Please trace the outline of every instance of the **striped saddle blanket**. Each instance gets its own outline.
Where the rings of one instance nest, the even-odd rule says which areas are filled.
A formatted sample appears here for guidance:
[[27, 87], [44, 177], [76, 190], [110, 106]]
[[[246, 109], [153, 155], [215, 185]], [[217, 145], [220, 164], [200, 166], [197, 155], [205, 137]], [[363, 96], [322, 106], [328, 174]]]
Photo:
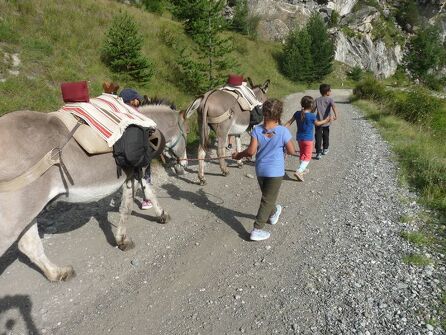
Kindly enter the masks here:
[[121, 137], [127, 127], [133, 124], [149, 128], [156, 128], [156, 124], [154, 121], [140, 113], [133, 107], [125, 104], [121, 98], [115, 95], [105, 93], [95, 98], [91, 98], [89, 103], [85, 102], [71, 103], [65, 105], [59, 110], [62, 112], [69, 112], [85, 121], [90, 127], [96, 131], [98, 135], [106, 141], [108, 146], [112, 147], [117, 140]]
[[242, 109], [243, 110], [247, 110], [251, 111], [252, 110], [257, 106], [263, 105], [261, 104], [263, 103], [259, 101], [256, 96], [252, 89], [245, 84], [247, 83], [243, 83], [243, 84], [239, 86], [235, 86], [227, 85], [221, 88], [221, 90], [235, 93], [239, 96], [238, 101]]

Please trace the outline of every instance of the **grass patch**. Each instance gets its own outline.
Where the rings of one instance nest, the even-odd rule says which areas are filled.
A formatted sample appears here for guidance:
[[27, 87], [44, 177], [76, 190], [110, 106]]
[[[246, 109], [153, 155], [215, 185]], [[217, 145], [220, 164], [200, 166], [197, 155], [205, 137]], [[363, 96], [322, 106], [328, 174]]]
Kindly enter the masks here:
[[414, 244], [419, 246], [422, 245], [426, 245], [429, 241], [429, 240], [423, 233], [419, 232], [401, 232], [401, 237]]
[[422, 255], [413, 253], [403, 257], [403, 261], [407, 264], [418, 266], [426, 266], [432, 263], [432, 261], [428, 258]]
[[409, 222], [413, 221], [413, 217], [410, 215], [403, 215], [401, 216], [399, 221], [402, 223], [411, 223]]
[[[160, 16], [115, 1], [97, 0], [81, 0], [76, 2], [35, 0], [36, 1], [0, 1], [0, 54], [13, 51], [19, 54], [21, 61], [19, 77], [9, 75], [5, 67], [0, 68], [0, 72], [7, 82], [0, 84], [0, 115], [13, 111], [27, 109], [46, 112], [56, 110], [63, 104], [59, 86], [62, 81], [88, 80], [92, 97], [101, 93], [101, 85], [104, 80], [115, 80], [114, 75], [100, 62], [100, 46], [114, 14], [120, 11], [127, 11], [135, 20], [144, 39], [142, 53], [155, 63], [155, 74], [147, 85], [119, 82], [121, 87], [132, 86], [143, 94], [167, 98], [175, 103], [179, 109], [184, 109], [195, 97], [180, 87], [177, 76], [175, 59], [178, 45], [194, 43], [183, 32], [182, 25], [166, 15]], [[238, 60], [240, 71], [244, 76], [250, 76], [255, 84], [263, 83], [267, 78], [271, 80], [269, 96], [281, 98], [302, 88], [287, 79], [278, 72], [274, 53], [282, 47], [280, 43], [257, 41], [233, 32], [227, 32], [235, 44], [234, 56]]]
[[[446, 135], [446, 128], [432, 127], [432, 122], [425, 124], [412, 124], [390, 113], [385, 105], [380, 105], [370, 101], [360, 100], [353, 103], [363, 110], [368, 118], [376, 122], [384, 138], [390, 142], [392, 148], [396, 155], [401, 167], [401, 172], [404, 179], [412, 189], [418, 192], [421, 202], [431, 208], [438, 210], [440, 214], [440, 221], [443, 222], [446, 215], [446, 148], [440, 139]], [[444, 113], [444, 105], [435, 114], [439, 114]], [[432, 115], [431, 120], [443, 117], [441, 116]]]

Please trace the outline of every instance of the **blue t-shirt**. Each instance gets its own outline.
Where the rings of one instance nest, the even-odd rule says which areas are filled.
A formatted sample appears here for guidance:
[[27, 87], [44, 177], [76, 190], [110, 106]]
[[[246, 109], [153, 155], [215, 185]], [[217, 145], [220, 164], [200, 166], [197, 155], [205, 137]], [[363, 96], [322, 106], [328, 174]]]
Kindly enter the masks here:
[[302, 121], [301, 118], [301, 111], [297, 111], [294, 115], [295, 120], [297, 124], [297, 131], [296, 138], [299, 142], [299, 140], [304, 141], [312, 141], [314, 138], [314, 123], [316, 120], [316, 114], [314, 113], [309, 112], [305, 112], [305, 117]]
[[[256, 156], [256, 174], [260, 177], [280, 177], [285, 175], [285, 166], [284, 153], [285, 147], [292, 137], [292, 135], [286, 127], [280, 125], [268, 130], [266, 130], [262, 124], [254, 128], [251, 134], [252, 137], [257, 139], [258, 145]], [[266, 135], [268, 134], [273, 134], [270, 139]]]

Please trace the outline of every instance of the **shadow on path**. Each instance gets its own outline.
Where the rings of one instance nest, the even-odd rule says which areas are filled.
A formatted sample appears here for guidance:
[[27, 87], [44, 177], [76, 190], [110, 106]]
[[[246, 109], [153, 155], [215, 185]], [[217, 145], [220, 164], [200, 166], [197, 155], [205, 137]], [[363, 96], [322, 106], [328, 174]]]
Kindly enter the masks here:
[[223, 207], [219, 204], [214, 202], [209, 199], [209, 195], [217, 197], [209, 193], [206, 193], [203, 189], [199, 189], [196, 193], [182, 190], [176, 186], [171, 184], [161, 186], [166, 190], [170, 197], [176, 200], [186, 199], [197, 207], [212, 213], [236, 232], [237, 232], [240, 237], [245, 240], [249, 240], [249, 234], [239, 220], [237, 220], [235, 216], [248, 218], [254, 220], [255, 216], [251, 214], [248, 214]]
[[16, 295], [12, 296], [6, 296], [0, 299], [0, 335], [13, 334], [20, 332], [15, 332], [14, 327], [17, 323], [18, 320], [15, 320], [11, 318], [7, 319], [3, 326], [3, 319], [2, 314], [8, 311], [8, 310], [17, 309], [22, 316], [27, 329], [27, 334], [31, 334], [36, 335], [40, 334], [37, 329], [31, 316], [32, 302], [28, 295]]

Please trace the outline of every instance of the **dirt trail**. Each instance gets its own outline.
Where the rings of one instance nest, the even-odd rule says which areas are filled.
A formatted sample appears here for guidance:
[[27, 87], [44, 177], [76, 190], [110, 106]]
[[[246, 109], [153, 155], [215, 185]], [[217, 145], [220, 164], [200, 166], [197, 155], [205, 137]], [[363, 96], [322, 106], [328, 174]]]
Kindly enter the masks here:
[[[171, 213], [172, 220], [167, 226], [155, 223], [152, 212], [136, 209], [127, 228], [137, 247], [125, 254], [112, 246], [111, 225], [119, 219], [116, 205], [119, 201], [119, 194], [94, 204], [58, 205], [39, 217], [47, 253], [56, 263], [74, 265], [78, 276], [66, 283], [51, 284], [23, 258], [17, 259], [14, 250], [2, 260], [0, 282], [0, 334], [21, 334], [31, 332], [42, 334], [356, 334], [388, 334], [445, 333], [440, 329], [426, 325], [425, 320], [436, 316], [429, 310], [433, 300], [442, 292], [437, 268], [418, 269], [404, 264], [401, 257], [414, 248], [398, 236], [404, 226], [398, 221], [401, 214], [418, 210], [413, 202], [400, 202], [411, 195], [396, 184], [396, 171], [388, 148], [376, 132], [348, 102], [349, 90], [335, 90], [334, 95], [342, 117], [331, 126], [331, 152], [319, 161], [312, 160], [304, 183], [297, 183], [291, 176], [298, 162], [296, 157], [287, 158], [287, 169], [279, 200], [284, 208], [279, 224], [267, 228], [273, 233], [268, 241], [253, 243], [248, 238], [260, 197], [256, 180], [245, 175], [254, 173], [253, 163], [247, 164], [239, 170], [234, 163], [228, 177], [221, 176], [218, 165], [213, 162], [207, 165], [208, 185], [201, 187], [195, 184], [197, 166], [191, 166], [187, 175], [178, 178], [159, 169], [154, 175], [157, 193], [163, 206]], [[302, 94], [287, 96], [285, 120], [293, 114]], [[317, 91], [305, 92], [317, 97]]]

